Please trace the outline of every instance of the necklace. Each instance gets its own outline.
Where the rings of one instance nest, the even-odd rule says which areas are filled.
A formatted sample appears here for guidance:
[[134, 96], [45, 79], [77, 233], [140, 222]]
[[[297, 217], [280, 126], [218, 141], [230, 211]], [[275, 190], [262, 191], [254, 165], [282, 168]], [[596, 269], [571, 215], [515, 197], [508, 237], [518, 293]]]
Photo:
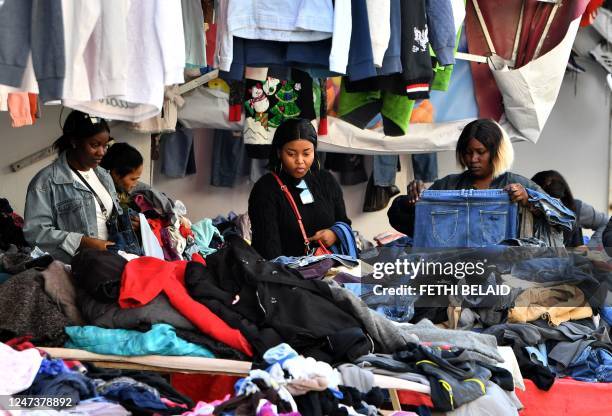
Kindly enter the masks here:
[[87, 180], [91, 179], [91, 177], [92, 171], [90, 170], [86, 171], [79, 171], [83, 177]]

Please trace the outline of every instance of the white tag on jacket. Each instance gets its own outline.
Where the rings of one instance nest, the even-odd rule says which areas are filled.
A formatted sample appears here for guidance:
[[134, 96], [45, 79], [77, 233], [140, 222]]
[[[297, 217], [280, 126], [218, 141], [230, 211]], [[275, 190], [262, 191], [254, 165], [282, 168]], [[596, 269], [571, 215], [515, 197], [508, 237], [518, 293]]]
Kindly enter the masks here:
[[302, 202], [304, 205], [309, 204], [314, 202], [314, 199], [312, 194], [308, 188], [300, 193], [300, 197]]
[[312, 194], [308, 188], [306, 181], [302, 179], [300, 183], [295, 186], [299, 189], [303, 189], [303, 190], [300, 194], [300, 198], [302, 202], [304, 205], [309, 204], [314, 202], [314, 198]]

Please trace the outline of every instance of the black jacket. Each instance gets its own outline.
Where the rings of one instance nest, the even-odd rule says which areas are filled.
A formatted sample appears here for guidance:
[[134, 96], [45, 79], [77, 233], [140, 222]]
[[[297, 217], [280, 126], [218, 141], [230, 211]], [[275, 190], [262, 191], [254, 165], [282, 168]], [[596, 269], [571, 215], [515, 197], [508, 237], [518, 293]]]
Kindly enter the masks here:
[[358, 319], [339, 308], [334, 302], [328, 285], [320, 281], [306, 281], [281, 265], [265, 261], [241, 237], [229, 236], [226, 247], [207, 257], [208, 269], [190, 262], [185, 275], [185, 283], [190, 295], [208, 307], [230, 325], [240, 330], [259, 355], [280, 342], [286, 342], [300, 353], [328, 362], [338, 362], [353, 359], [373, 349], [372, 341], [365, 334]]

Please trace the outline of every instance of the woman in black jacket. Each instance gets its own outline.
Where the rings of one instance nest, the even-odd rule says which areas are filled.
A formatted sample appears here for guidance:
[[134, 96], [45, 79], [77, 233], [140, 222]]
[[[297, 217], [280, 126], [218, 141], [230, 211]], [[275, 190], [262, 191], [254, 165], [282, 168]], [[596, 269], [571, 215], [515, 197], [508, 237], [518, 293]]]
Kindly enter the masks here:
[[288, 189], [303, 220], [305, 232], [312, 247], [318, 246], [320, 241], [327, 248], [338, 242], [338, 236], [329, 228], [337, 222], [343, 222], [350, 225], [350, 221], [347, 216], [341, 188], [331, 173], [321, 168], [316, 155], [317, 135], [310, 121], [303, 119], [290, 119], [281, 124], [275, 132], [268, 167], [272, 171], [265, 175], [254, 185], [249, 198], [249, 215], [252, 227], [252, 245], [265, 259], [272, 259], [279, 256], [304, 256], [308, 250], [295, 214], [287, 197], [282, 190], [278, 180]]

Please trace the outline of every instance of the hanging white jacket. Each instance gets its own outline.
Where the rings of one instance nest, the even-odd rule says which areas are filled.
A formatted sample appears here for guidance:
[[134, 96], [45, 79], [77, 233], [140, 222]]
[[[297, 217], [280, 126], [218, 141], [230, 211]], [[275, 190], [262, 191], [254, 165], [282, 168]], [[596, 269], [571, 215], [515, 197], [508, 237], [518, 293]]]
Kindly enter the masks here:
[[71, 101], [84, 101], [95, 100], [109, 96], [121, 95], [125, 93], [127, 74], [125, 59], [128, 50], [127, 33], [128, 2], [121, 0], [62, 0], [62, 12], [64, 28], [64, 38], [66, 61], [66, 70], [62, 98]]
[[214, 66], [219, 68], [222, 71], [230, 71], [232, 60], [233, 62], [233, 37], [229, 30], [227, 22], [228, 0], [217, 0], [215, 3], [215, 12], [217, 20], [217, 25], [216, 40], [214, 60]]
[[351, 0], [335, 0], [334, 7], [334, 19], [332, 41], [332, 45], [329, 58], [329, 70], [335, 72], [342, 74], [346, 74], [346, 69], [348, 64], [352, 27], [352, 23]]
[[206, 52], [204, 26], [204, 18], [201, 0], [181, 0], [183, 26], [185, 42], [185, 63], [193, 66], [202, 67], [207, 65], [206, 58]]
[[378, 67], [382, 67], [384, 55], [388, 47], [391, 34], [390, 7], [390, 0], [366, 0], [370, 36], [371, 40], [374, 65]]
[[[165, 86], [184, 82], [183, 73], [185, 59], [184, 34], [183, 30], [181, 4], [181, 0], [130, 0], [127, 13], [126, 36], [127, 51], [124, 55], [112, 58], [114, 63], [119, 63], [126, 73], [126, 81], [122, 91], [111, 94], [97, 83], [101, 80], [96, 77], [90, 77], [91, 99], [64, 97], [63, 104], [69, 107], [110, 119], [138, 122], [159, 114], [163, 105]], [[88, 64], [88, 73], [95, 73], [96, 69], [110, 64], [106, 62], [93, 66]]]
[[228, 0], [228, 30], [234, 36], [250, 39], [257, 39], [279, 41], [301, 41], [306, 42], [326, 39], [331, 37], [333, 32], [334, 14], [332, 0]]

